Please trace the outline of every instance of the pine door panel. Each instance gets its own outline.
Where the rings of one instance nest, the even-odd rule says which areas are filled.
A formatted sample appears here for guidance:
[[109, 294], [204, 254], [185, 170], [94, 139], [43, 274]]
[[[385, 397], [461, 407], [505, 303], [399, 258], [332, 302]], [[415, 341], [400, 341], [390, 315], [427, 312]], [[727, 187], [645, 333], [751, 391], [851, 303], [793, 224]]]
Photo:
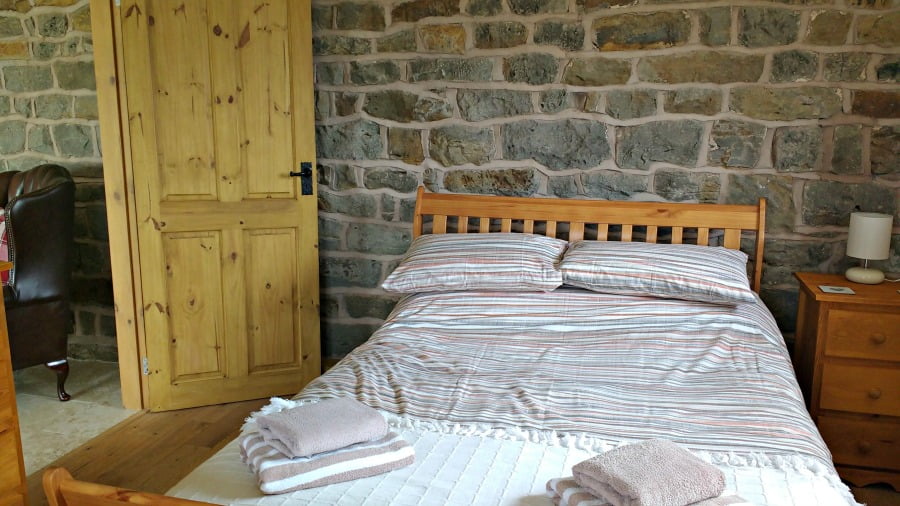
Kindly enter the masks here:
[[320, 373], [319, 343], [316, 196], [300, 194], [300, 181], [288, 174], [303, 162], [314, 162], [310, 2], [291, 0], [124, 0], [120, 9], [134, 185], [151, 409], [162, 410], [293, 393]]

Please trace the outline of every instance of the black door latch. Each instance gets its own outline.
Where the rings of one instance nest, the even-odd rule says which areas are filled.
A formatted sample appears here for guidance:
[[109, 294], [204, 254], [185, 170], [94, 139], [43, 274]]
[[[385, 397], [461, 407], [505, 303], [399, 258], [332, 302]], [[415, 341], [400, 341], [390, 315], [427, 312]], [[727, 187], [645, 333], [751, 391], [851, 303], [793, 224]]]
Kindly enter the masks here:
[[289, 174], [292, 177], [301, 177], [301, 195], [312, 195], [313, 192], [312, 187], [312, 162], [301, 162], [299, 172], [294, 171], [290, 171]]

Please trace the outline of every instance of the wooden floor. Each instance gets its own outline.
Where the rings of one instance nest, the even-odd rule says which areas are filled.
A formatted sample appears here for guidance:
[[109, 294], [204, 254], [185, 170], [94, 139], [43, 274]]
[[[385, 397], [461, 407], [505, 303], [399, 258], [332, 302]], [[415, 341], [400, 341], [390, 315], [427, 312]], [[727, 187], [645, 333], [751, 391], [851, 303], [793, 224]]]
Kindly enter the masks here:
[[[267, 398], [237, 403], [158, 413], [140, 412], [51, 464], [67, 468], [76, 479], [149, 492], [164, 493], [237, 435], [245, 417], [267, 403]], [[858, 500], [872, 506], [900, 506], [900, 494], [885, 486], [875, 486], [852, 489]], [[32, 506], [45, 506], [47, 502], [41, 486], [42, 469], [28, 476], [29, 502]]]
[[[257, 410], [269, 400], [260, 399], [236, 403], [159, 413], [141, 412], [129, 418], [51, 464], [64, 467], [77, 479], [148, 492], [164, 493], [197, 466], [237, 436], [244, 419], [252, 412]], [[29, 505], [42, 506], [48, 504], [41, 485], [42, 469], [28, 476]]]

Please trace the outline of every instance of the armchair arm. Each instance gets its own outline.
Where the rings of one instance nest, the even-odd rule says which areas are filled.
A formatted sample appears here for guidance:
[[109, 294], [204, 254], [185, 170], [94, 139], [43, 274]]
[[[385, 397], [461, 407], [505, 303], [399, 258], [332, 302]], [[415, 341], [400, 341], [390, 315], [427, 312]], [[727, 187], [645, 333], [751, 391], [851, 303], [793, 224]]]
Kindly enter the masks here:
[[10, 289], [4, 290], [6, 298], [12, 296], [19, 306], [34, 302], [42, 302], [68, 298], [70, 290], [73, 242], [74, 198], [75, 183], [69, 178], [60, 178], [49, 186], [13, 197], [5, 207], [10, 257], [14, 265], [10, 278]]

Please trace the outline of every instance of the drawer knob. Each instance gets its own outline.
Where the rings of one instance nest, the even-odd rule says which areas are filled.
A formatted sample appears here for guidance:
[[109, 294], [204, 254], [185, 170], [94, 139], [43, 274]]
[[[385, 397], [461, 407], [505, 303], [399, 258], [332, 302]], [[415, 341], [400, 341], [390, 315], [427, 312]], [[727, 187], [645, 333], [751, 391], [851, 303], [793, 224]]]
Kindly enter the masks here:
[[872, 451], [872, 446], [870, 442], [866, 441], [859, 441], [857, 446], [859, 453], [864, 454], [868, 454]]
[[875, 334], [870, 337], [871, 342], [875, 345], [881, 345], [885, 343], [887, 338], [884, 334]]
[[873, 388], [868, 391], [868, 397], [871, 399], [876, 400], [881, 398], [882, 393], [880, 389], [876, 388]]

